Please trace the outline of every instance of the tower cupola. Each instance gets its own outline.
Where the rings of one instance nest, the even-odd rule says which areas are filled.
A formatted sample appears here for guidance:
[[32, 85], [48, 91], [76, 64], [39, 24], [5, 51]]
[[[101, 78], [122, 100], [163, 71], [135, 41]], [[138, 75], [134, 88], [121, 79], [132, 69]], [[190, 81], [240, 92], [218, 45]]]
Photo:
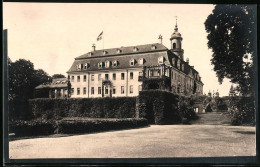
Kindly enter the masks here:
[[184, 52], [182, 48], [182, 39], [184, 38], [182, 38], [180, 33], [178, 32], [177, 17], [176, 15], [176, 24], [174, 30], [174, 32], [172, 34], [170, 39], [171, 43], [171, 50], [172, 52], [183, 60], [183, 52]]

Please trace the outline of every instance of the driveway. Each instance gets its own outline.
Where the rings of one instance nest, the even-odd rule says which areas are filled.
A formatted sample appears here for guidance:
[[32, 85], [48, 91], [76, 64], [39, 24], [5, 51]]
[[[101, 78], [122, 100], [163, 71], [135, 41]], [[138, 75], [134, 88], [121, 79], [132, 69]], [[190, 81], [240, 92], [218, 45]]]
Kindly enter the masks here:
[[152, 126], [144, 128], [89, 134], [61, 137], [55, 136], [49, 136], [42, 138], [25, 139], [10, 141], [9, 146], [9, 154], [10, 159], [54, 158], [151, 158], [174, 157], [211, 157], [234, 156], [256, 156], [256, 148], [255, 127], [237, 126], [209, 125], [152, 125]]

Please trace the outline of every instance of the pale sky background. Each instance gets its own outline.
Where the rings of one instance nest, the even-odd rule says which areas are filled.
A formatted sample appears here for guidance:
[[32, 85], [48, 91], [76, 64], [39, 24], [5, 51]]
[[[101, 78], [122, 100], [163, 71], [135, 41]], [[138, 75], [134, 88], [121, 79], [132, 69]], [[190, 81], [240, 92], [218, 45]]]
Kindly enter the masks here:
[[103, 49], [103, 41], [96, 42], [96, 37], [104, 30], [104, 49], [115, 48], [123, 46], [132, 46], [146, 44], [157, 43], [159, 34], [163, 35], [163, 44], [170, 49], [170, 42], [169, 38], [174, 31], [175, 21], [175, 16], [178, 16], [178, 28], [183, 38], [182, 47], [184, 50], [184, 60], [188, 57], [191, 65], [199, 72], [204, 84], [203, 90], [205, 94], [210, 90], [219, 90], [220, 96], [224, 96], [228, 95], [231, 84], [226, 78], [220, 86], [217, 78], [210, 61], [212, 53], [207, 46], [207, 35], [204, 24], [207, 17], [212, 12], [214, 5], [209, 4], [205, 5], [199, 4], [116, 4], [58, 3], [3, 3], [3, 28], [8, 30], [8, 55], [13, 62], [21, 58], [28, 60], [34, 63], [35, 69], [42, 69], [50, 75], [61, 73], [67, 76], [66, 72], [68, 71], [76, 57], [91, 51], [91, 47], [94, 42], [97, 46], [96, 50]]

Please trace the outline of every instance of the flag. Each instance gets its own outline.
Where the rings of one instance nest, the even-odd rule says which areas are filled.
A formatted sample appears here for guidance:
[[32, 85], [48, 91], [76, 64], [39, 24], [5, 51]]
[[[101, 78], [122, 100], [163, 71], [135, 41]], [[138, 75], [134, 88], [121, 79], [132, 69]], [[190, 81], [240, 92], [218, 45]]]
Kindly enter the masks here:
[[102, 31], [97, 38], [97, 41], [101, 40], [103, 35], [103, 31]]

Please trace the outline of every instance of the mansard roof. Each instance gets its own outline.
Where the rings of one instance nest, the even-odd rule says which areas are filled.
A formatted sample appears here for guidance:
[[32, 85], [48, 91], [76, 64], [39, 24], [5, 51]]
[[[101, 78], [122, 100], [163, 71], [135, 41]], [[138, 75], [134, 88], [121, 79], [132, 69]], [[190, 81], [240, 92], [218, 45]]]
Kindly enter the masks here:
[[[157, 43], [153, 43], [155, 44], [148, 44], [144, 45], [132, 46], [116, 48], [100, 50], [98, 50], [87, 53], [75, 58], [76, 59], [81, 59], [93, 57], [97, 57], [112, 56], [120, 55], [133, 54], [143, 53], [154, 52], [162, 51], [163, 50], [167, 50], [167, 49], [164, 45]], [[104, 51], [106, 52], [104, 55]]]

